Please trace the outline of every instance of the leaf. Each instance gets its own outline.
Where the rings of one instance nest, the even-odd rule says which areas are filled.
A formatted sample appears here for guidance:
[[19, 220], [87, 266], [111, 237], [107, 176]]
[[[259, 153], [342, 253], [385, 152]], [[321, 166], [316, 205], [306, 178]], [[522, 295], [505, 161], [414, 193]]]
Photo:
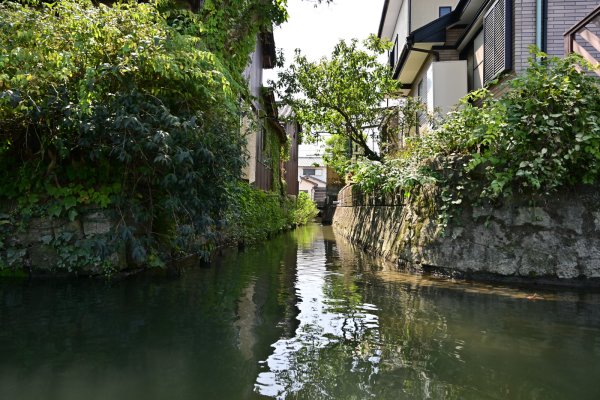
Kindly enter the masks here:
[[68, 218], [71, 222], [75, 220], [78, 215], [78, 213], [76, 209], [70, 209], [68, 212]]

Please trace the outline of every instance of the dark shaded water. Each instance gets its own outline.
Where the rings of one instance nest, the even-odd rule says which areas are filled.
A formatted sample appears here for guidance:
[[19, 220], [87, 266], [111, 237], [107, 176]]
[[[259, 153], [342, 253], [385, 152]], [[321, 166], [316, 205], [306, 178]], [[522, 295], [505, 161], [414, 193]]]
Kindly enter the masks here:
[[213, 267], [188, 270], [178, 279], [144, 277], [108, 284], [95, 281], [53, 282], [0, 282], [0, 399], [248, 399], [265, 397], [317, 399], [600, 399], [600, 294], [538, 292], [534, 301], [533, 292], [420, 278], [391, 271], [334, 237], [330, 229], [310, 226], [277, 238], [261, 247], [225, 256]]

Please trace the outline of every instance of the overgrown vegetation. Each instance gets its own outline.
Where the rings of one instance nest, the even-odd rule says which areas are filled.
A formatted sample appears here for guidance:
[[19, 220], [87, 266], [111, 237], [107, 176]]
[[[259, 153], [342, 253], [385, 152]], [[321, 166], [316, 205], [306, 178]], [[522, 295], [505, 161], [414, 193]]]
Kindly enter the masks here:
[[306, 193], [301, 192], [296, 199], [280, 196], [276, 193], [259, 191], [244, 183], [239, 183], [230, 189], [229, 195], [234, 199], [233, 205], [226, 216], [228, 223], [226, 234], [230, 240], [239, 243], [250, 244], [265, 240], [273, 234], [297, 225], [303, 225], [315, 218], [318, 213], [316, 205]]
[[0, 3], [0, 200], [11, 213], [0, 217], [0, 255], [6, 265], [19, 266], [23, 249], [12, 238], [38, 217], [77, 220], [82, 211], [90, 207], [113, 210], [118, 229], [102, 237], [89, 238], [57, 237], [47, 244], [63, 249], [74, 245], [74, 253], [86, 253], [79, 261], [65, 264], [76, 269], [91, 262], [105, 264], [107, 256], [123, 246], [127, 247], [127, 259], [137, 264], [162, 265], [162, 260], [188, 253], [204, 254], [227, 210], [233, 204], [228, 189], [237, 184], [244, 161], [244, 139], [240, 134], [240, 98], [248, 98], [247, 86], [242, 76], [258, 32], [284, 20], [286, 15], [283, 1], [241, 0], [228, 1], [226, 6], [211, 0], [205, 1], [201, 14], [175, 8], [169, 1], [118, 3], [108, 6], [87, 1], [63, 0], [33, 7], [7, 2]]
[[532, 58], [526, 71], [508, 83], [510, 90], [502, 97], [496, 98], [486, 89], [477, 90], [464, 98], [457, 110], [449, 114], [439, 127], [426, 134], [408, 139], [404, 148], [383, 163], [364, 161], [354, 166], [354, 179], [364, 191], [401, 192], [409, 193], [414, 187], [435, 183], [440, 189], [442, 210], [461, 203], [466, 196], [475, 201], [493, 202], [515, 194], [546, 195], [568, 185], [597, 183], [600, 176], [600, 90], [597, 79], [579, 70], [594, 68], [576, 55], [560, 59], [537, 53]]

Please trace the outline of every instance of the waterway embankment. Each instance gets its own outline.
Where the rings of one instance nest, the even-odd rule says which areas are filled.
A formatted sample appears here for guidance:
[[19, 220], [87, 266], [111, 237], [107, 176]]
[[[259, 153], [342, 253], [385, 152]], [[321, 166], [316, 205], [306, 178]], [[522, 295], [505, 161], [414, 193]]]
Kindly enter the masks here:
[[514, 198], [496, 206], [479, 206], [464, 204], [458, 206], [447, 226], [440, 224], [435, 188], [424, 187], [407, 195], [365, 195], [355, 186], [347, 186], [339, 193], [339, 202], [333, 221], [334, 230], [369, 252], [397, 264], [402, 269], [413, 271], [487, 280], [505, 280], [532, 283], [585, 286], [600, 286], [600, 187], [580, 187], [534, 201], [530, 198]]

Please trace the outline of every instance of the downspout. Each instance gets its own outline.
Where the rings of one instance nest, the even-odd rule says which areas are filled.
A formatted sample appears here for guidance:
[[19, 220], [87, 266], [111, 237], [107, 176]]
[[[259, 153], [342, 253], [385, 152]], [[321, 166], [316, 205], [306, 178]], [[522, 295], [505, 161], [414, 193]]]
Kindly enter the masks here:
[[536, 0], [536, 47], [541, 51], [546, 51], [545, 40], [545, 31], [544, 33], [545, 25], [545, 6], [546, 0]]

